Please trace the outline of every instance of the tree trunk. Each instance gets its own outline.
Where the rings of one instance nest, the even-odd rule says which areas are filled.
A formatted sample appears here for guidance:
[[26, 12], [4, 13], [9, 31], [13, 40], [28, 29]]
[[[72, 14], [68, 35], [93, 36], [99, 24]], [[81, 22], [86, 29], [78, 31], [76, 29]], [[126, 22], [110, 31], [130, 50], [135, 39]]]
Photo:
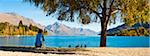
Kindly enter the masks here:
[[107, 0], [102, 0], [104, 1], [103, 4], [104, 7], [102, 8], [102, 12], [101, 25], [101, 34], [100, 43], [100, 47], [106, 47], [106, 37], [107, 25], [107, 18], [106, 13], [107, 15], [106, 10], [107, 10], [106, 5], [107, 1], [106, 3]]
[[136, 32], [139, 37], [140, 35], [140, 34], [138, 30], [139, 29], [135, 29]]
[[106, 47], [106, 37], [107, 33], [106, 35], [107, 30], [107, 26], [106, 22], [102, 22], [101, 25], [101, 30], [102, 28], [101, 32], [100, 45], [100, 47]]

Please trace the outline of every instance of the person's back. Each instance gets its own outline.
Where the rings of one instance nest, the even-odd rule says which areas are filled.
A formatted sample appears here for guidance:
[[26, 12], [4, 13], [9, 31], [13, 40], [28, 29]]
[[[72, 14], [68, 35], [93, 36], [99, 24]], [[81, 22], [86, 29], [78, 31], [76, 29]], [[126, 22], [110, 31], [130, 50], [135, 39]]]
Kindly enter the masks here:
[[35, 46], [36, 48], [39, 47], [41, 48], [42, 44], [42, 41], [44, 41], [44, 37], [42, 33], [42, 30], [39, 30], [38, 34], [36, 35], [36, 39]]

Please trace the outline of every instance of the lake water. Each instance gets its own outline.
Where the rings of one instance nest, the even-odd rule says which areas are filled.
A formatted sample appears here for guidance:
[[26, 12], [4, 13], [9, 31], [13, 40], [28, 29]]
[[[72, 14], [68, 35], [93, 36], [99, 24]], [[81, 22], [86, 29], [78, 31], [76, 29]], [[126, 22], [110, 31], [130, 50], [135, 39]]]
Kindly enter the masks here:
[[[73, 47], [74, 47], [78, 45], [81, 46], [82, 44], [82, 46], [86, 45], [88, 47], [98, 47], [100, 42], [100, 37], [98, 36], [45, 36], [45, 44], [43, 44], [47, 47], [63, 47], [67, 48], [70, 44], [72, 48]], [[150, 38], [145, 36], [107, 36], [107, 47], [150, 47]], [[22, 36], [18, 37], [0, 37], [0, 46], [34, 46], [35, 40], [35, 36]]]

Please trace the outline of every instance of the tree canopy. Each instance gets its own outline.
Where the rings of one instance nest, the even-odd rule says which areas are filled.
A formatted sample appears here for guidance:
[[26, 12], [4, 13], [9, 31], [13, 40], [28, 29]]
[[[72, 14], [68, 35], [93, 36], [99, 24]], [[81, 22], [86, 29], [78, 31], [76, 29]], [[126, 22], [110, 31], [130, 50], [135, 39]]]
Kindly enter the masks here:
[[139, 23], [150, 23], [150, 5], [149, 0], [121, 0], [117, 2], [119, 3], [117, 4], [121, 5], [119, 6], [122, 10], [121, 11], [122, 15], [122, 19], [123, 19], [125, 23], [133, 25], [134, 24], [138, 22]]
[[[95, 18], [97, 20], [102, 19], [103, 15], [102, 17], [102, 11], [103, 13], [106, 9], [106, 12], [108, 16], [108, 18], [113, 17], [112, 19], [116, 18], [115, 17], [115, 13], [120, 11], [121, 17], [123, 18], [124, 22], [128, 23], [129, 25], [129, 23], [140, 22], [149, 22], [150, 20], [148, 15], [150, 14], [149, 9], [150, 11], [150, 5], [148, 0], [24, 0], [24, 1], [33, 3], [35, 6], [40, 7], [44, 10], [43, 11], [47, 12], [47, 16], [52, 14], [55, 13], [58, 15], [58, 20], [74, 21], [75, 20], [73, 16], [74, 16], [75, 13], [78, 14], [78, 19], [82, 19], [86, 19], [87, 15], [93, 14], [91, 15], [96, 15]], [[106, 4], [103, 3], [107, 2], [106, 3]], [[103, 7], [106, 6], [106, 8]], [[82, 20], [84, 21], [86, 20]], [[97, 19], [98, 18], [100, 19]]]

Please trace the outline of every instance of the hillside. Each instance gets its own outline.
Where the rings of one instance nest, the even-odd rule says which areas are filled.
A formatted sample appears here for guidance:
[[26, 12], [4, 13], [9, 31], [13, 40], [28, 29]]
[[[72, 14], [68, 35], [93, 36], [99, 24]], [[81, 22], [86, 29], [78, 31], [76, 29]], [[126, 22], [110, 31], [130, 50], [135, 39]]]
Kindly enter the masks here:
[[97, 33], [93, 31], [88, 29], [78, 28], [71, 28], [63, 24], [57, 22], [51, 25], [49, 25], [45, 28], [48, 30], [50, 36], [51, 35], [97, 35]]
[[38, 26], [36, 27], [43, 29], [45, 28], [41, 25], [37, 23], [36, 23], [32, 20], [28, 18], [22, 16], [15, 13], [0, 13], [0, 23], [3, 22], [1, 23], [7, 22], [13, 25], [18, 26], [20, 20], [21, 21], [22, 21], [23, 24], [29, 26], [31, 24], [34, 26]]
[[[24, 17], [16, 14], [14, 13], [0, 13], [0, 35], [36, 35], [39, 29], [43, 29], [45, 28], [39, 24], [36, 23], [30, 19]], [[43, 31], [44, 31], [44, 34], [48, 33], [44, 30]]]
[[114, 35], [127, 36], [149, 36], [150, 34], [150, 24], [146, 23], [148, 24], [142, 24], [136, 23], [135, 25], [131, 26], [131, 27], [124, 24], [119, 26], [118, 27], [107, 30], [107, 34], [110, 35]]

